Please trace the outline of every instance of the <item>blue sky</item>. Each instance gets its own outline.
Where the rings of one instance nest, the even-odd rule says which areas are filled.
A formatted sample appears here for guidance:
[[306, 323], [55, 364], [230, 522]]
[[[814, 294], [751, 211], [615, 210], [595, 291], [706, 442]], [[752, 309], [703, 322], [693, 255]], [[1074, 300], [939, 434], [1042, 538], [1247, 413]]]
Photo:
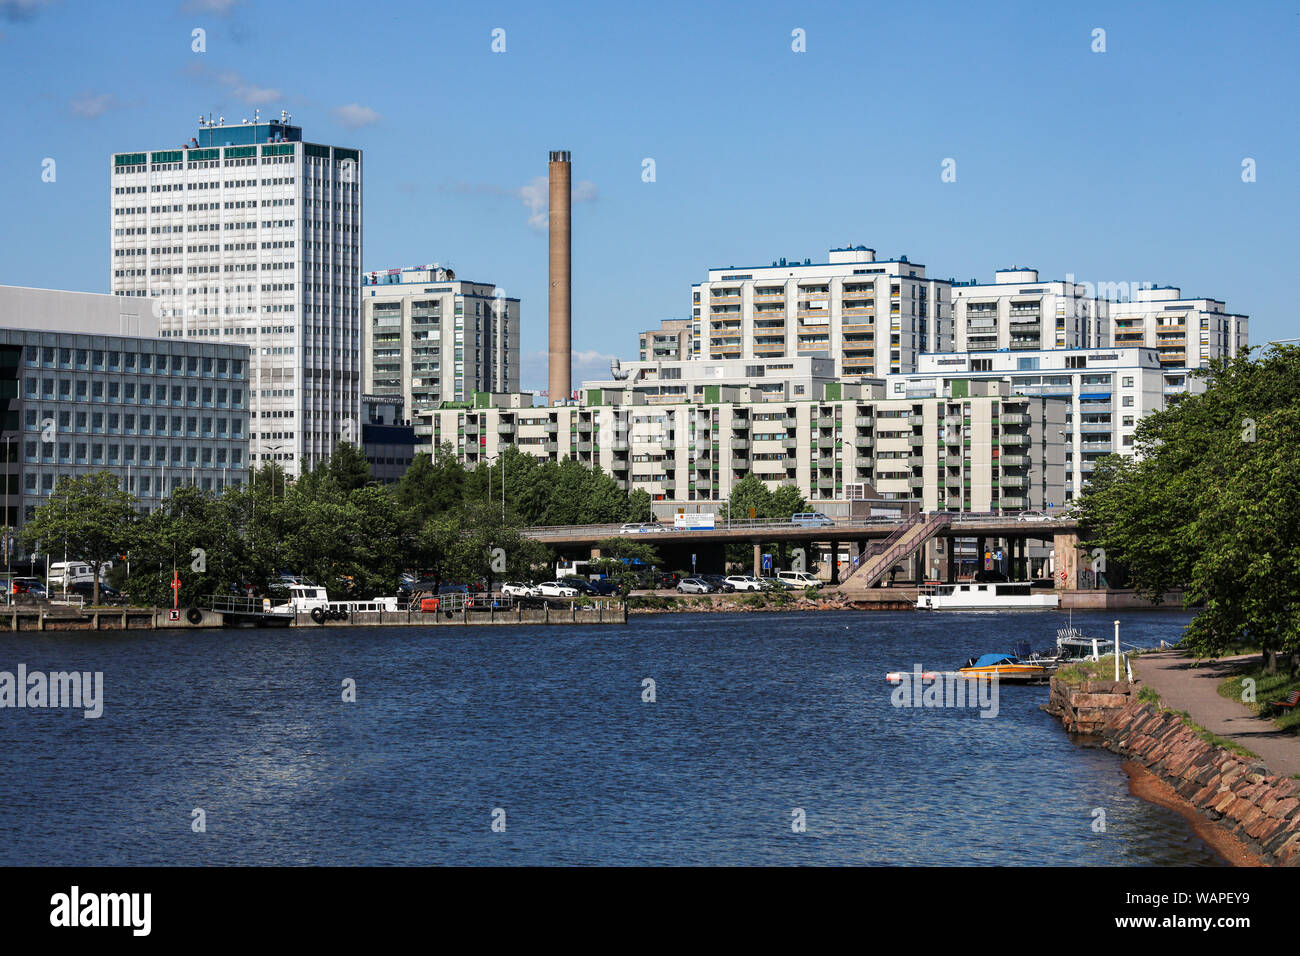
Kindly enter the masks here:
[[[765, 264], [778, 257], [824, 261], [827, 248], [862, 242], [890, 259], [903, 253], [938, 277], [985, 278], [1012, 264], [1039, 268], [1042, 277], [1178, 285], [1188, 295], [1217, 297], [1252, 317], [1251, 342], [1300, 335], [1293, 308], [1300, 144], [1295, 117], [1300, 10], [1294, 3], [1184, 3], [1055, 5], [1042, 3], [692, 4], [321, 2], [0, 0], [5, 146], [0, 155], [6, 225], [0, 241], [0, 283], [107, 292], [109, 273], [109, 155], [116, 151], [176, 146], [194, 136], [200, 112], [235, 118], [290, 110], [307, 139], [365, 150], [365, 266], [370, 269], [441, 261], [466, 278], [495, 282], [522, 299], [526, 388], [544, 386], [546, 239], [527, 198], [552, 149], [570, 149], [583, 199], [574, 212], [574, 377], [600, 373], [611, 355], [633, 358], [636, 332], [690, 312], [690, 288], [712, 266]], [[957, 182], [941, 182], [943, 159], [955, 159]], [[42, 160], [56, 160], [56, 182], [41, 182]], [[195, 27], [206, 29], [206, 53], [190, 49]], [[1241, 181], [1245, 158], [1256, 160], [1256, 182]], [[506, 52], [491, 52], [495, 28], [505, 29]], [[655, 160], [656, 181], [642, 182], [644, 158]], [[791, 51], [794, 29], [806, 33], [806, 52]], [[1097, 28], [1105, 30], [1105, 53], [1091, 50]]]

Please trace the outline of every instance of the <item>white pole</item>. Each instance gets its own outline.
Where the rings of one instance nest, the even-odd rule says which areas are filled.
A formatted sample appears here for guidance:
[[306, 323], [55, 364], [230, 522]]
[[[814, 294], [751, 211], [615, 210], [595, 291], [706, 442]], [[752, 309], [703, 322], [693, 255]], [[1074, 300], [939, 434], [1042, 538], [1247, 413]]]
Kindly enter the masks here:
[[1118, 682], [1120, 679], [1120, 638], [1119, 636], [1120, 622], [1118, 619], [1114, 621], [1115, 649], [1114, 679]]

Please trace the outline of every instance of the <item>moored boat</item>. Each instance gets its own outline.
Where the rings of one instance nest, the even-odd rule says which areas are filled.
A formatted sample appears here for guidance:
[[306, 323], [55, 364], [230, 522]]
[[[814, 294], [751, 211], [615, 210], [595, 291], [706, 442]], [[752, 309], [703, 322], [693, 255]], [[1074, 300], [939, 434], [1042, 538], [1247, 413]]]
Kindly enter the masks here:
[[1030, 582], [970, 582], [920, 588], [915, 606], [919, 609], [942, 610], [1038, 610], [1053, 609], [1059, 607], [1059, 596], [1052, 590], [1034, 588]]
[[970, 660], [958, 672], [966, 677], [995, 678], [1000, 682], [1011, 683], [1040, 683], [1048, 680], [1054, 668], [1048, 663], [1023, 660], [1013, 655], [1001, 653], [983, 655]]

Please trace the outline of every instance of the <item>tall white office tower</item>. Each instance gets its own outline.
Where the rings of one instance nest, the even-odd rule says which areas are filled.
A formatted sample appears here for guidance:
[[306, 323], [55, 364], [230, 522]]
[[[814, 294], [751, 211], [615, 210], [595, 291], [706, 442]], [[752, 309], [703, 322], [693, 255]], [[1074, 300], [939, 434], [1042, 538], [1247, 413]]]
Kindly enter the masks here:
[[162, 336], [245, 344], [251, 348], [250, 403], [250, 464], [276, 463], [295, 476], [330, 455], [340, 439], [359, 443], [361, 378], [362, 156], [360, 150], [302, 142], [302, 132], [283, 111], [277, 121], [201, 118], [197, 136], [177, 148], [113, 154], [111, 172], [112, 292], [122, 296], [152, 296]]

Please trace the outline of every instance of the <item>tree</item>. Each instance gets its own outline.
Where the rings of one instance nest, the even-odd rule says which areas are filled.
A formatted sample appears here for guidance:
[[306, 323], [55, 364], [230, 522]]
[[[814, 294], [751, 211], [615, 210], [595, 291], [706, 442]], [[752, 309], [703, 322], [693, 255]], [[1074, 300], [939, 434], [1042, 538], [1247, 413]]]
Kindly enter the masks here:
[[175, 573], [181, 582], [177, 595], [178, 604], [196, 604], [200, 598], [227, 592], [232, 584], [241, 584], [248, 558], [243, 526], [239, 516], [238, 499], [232, 494], [218, 496], [191, 486], [182, 486], [159, 508], [136, 523], [132, 544], [133, 567], [127, 584], [133, 600], [142, 600], [155, 607], [172, 603], [171, 584]]
[[616, 581], [623, 595], [627, 595], [638, 583], [637, 567], [648, 569], [658, 565], [661, 559], [656, 548], [648, 542], [638, 538], [616, 537], [599, 541], [596, 546], [602, 556], [591, 564], [597, 571]]
[[1184, 640], [1195, 653], [1213, 657], [1239, 641], [1258, 643], [1270, 670], [1280, 654], [1300, 653], [1300, 489], [1294, 478], [1300, 470], [1300, 348], [1274, 345], [1260, 358], [1245, 356], [1214, 362], [1200, 373], [1208, 385], [1204, 394], [1188, 395], [1139, 422], [1134, 443], [1137, 458], [1103, 458], [1080, 499], [1081, 537], [1086, 549], [1103, 549], [1107, 566], [1122, 564], [1137, 591], [1158, 602], [1165, 591], [1182, 588], [1187, 602], [1201, 607]]
[[397, 485], [395, 494], [398, 502], [411, 512], [421, 526], [430, 517], [459, 505], [463, 499], [466, 473], [456, 454], [453, 446], [446, 443], [433, 453], [422, 453], [416, 456]]
[[60, 548], [71, 558], [75, 557], [91, 565], [94, 573], [92, 602], [98, 605], [101, 567], [129, 547], [135, 515], [133, 496], [119, 487], [118, 478], [105, 470], [84, 475], [62, 477], [46, 503], [38, 508], [22, 530], [25, 543], [35, 552], [38, 541], [45, 553], [57, 553]]
[[350, 442], [340, 441], [326, 462], [328, 474], [332, 477], [342, 491], [350, 492], [365, 486], [371, 476], [370, 466], [361, 451]]

